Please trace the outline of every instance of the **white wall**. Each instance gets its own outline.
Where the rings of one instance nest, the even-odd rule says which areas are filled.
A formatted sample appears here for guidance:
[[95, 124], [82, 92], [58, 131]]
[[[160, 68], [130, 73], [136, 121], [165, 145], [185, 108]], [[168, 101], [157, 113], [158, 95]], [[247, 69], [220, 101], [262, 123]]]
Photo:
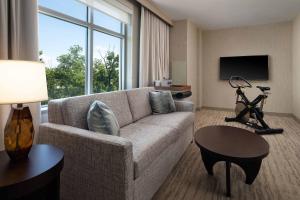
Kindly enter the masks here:
[[[271, 87], [271, 94], [269, 97], [265, 106], [265, 110], [270, 112], [287, 113], [292, 113], [292, 50], [291, 46], [292, 42], [292, 24], [289, 22], [275, 24], [238, 28], [226, 29], [222, 30], [204, 31], [203, 36], [203, 106], [209, 107], [232, 108], [234, 107], [235, 95], [235, 90], [229, 86], [228, 82], [219, 80], [219, 58], [223, 56], [233, 56], [256, 55], [265, 54], [269, 55], [269, 70], [270, 80], [267, 81], [253, 82], [253, 85], [267, 85]], [[255, 88], [247, 90], [247, 95], [251, 98], [253, 98], [259, 94], [259, 90]]]
[[187, 27], [187, 84], [192, 86], [191, 87], [192, 95], [192, 100], [195, 106], [197, 105], [198, 101], [198, 80], [197, 82], [198, 76], [198, 29], [196, 25], [189, 21], [188, 20]]
[[292, 44], [293, 50], [293, 63], [292, 67], [293, 71], [293, 113], [299, 120], [300, 118], [300, 14], [293, 22], [293, 46]]
[[187, 65], [187, 20], [181, 20], [179, 21], [174, 21], [173, 25], [170, 30], [170, 76], [173, 80], [173, 84], [186, 84], [187, 82], [187, 73], [186, 69]]
[[199, 108], [203, 106], [203, 82], [204, 84], [203, 77], [204, 79], [203, 70], [203, 32], [200, 27], [199, 29], [198, 27], [198, 73], [197, 77], [198, 91], [198, 97], [197, 108]]
[[192, 95], [191, 99], [196, 106], [198, 105], [198, 54], [198, 29], [195, 24], [188, 20], [180, 20], [178, 21], [174, 21], [170, 33], [170, 69], [171, 79], [173, 80], [173, 84], [182, 84], [187, 85], [185, 84], [191, 85]]

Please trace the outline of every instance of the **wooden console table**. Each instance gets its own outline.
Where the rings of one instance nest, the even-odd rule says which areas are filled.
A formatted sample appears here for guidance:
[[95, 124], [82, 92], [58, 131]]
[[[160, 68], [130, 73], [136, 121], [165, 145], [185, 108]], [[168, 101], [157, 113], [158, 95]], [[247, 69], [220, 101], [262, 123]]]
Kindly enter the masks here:
[[172, 95], [175, 99], [183, 99], [191, 96], [192, 94], [191, 90], [191, 86], [189, 85], [172, 85], [168, 87], [164, 87], [160, 86], [155, 87], [156, 90], [167, 90], [171, 91]]

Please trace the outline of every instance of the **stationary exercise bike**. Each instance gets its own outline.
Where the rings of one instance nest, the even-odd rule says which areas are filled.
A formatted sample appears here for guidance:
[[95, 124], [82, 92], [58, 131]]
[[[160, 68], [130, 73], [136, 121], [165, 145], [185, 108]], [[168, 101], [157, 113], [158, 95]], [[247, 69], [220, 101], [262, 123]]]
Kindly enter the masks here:
[[278, 128], [276, 129], [270, 128], [263, 118], [264, 116], [263, 107], [266, 99], [267, 99], [271, 87], [267, 87], [257, 86], [257, 87], [262, 93], [257, 96], [253, 101], [249, 101], [242, 89], [247, 88], [251, 88], [252, 86], [248, 81], [241, 77], [237, 76], [233, 76], [229, 79], [229, 83], [232, 88], [237, 88], [236, 93], [237, 96], [236, 101], [236, 105], [235, 109], [236, 117], [231, 118], [227, 117], [225, 119], [226, 122], [238, 122], [246, 125], [255, 129], [255, 132], [259, 134], [271, 134], [282, 133], [284, 129]]

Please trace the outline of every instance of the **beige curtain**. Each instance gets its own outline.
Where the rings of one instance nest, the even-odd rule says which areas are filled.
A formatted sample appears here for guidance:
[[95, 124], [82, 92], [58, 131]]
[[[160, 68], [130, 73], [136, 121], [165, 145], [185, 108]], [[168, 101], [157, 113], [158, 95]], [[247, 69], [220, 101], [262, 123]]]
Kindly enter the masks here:
[[140, 60], [139, 83], [139, 87], [152, 86], [154, 80], [161, 80], [164, 78], [169, 79], [169, 37], [170, 27], [163, 21], [144, 7], [142, 7], [141, 14], [140, 40]]
[[[37, 0], [0, 0], [0, 59], [25, 60], [38, 61], [38, 37], [37, 14]], [[4, 149], [4, 144], [3, 133], [4, 129], [10, 110], [10, 106], [4, 105], [0, 105], [0, 150]], [[30, 109], [33, 117], [35, 129], [36, 133], [38, 132], [38, 126], [40, 119], [40, 104], [30, 104]]]

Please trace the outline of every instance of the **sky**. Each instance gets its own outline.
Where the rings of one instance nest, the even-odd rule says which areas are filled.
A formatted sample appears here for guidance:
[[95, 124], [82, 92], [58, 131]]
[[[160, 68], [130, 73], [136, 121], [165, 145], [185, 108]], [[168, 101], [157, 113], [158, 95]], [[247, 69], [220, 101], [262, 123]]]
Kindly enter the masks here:
[[[61, 55], [67, 53], [69, 48], [74, 45], [80, 45], [83, 49], [83, 55], [87, 55], [86, 54], [87, 28], [44, 15], [40, 13], [39, 16], [39, 50], [43, 51], [43, 55], [42, 57], [47, 67], [54, 67], [58, 65], [56, 58]], [[85, 21], [87, 17], [86, 6], [74, 0], [39, 0], [39, 5], [43, 6]], [[120, 51], [120, 39], [100, 32], [94, 31], [93, 35], [94, 39], [94, 48], [93, 52], [94, 58], [100, 58], [100, 54], [104, 55], [107, 50], [115, 51], [118, 55]], [[117, 20], [98, 11], [94, 11], [94, 23], [98, 25], [114, 31], [119, 32], [120, 28], [120, 24]]]

